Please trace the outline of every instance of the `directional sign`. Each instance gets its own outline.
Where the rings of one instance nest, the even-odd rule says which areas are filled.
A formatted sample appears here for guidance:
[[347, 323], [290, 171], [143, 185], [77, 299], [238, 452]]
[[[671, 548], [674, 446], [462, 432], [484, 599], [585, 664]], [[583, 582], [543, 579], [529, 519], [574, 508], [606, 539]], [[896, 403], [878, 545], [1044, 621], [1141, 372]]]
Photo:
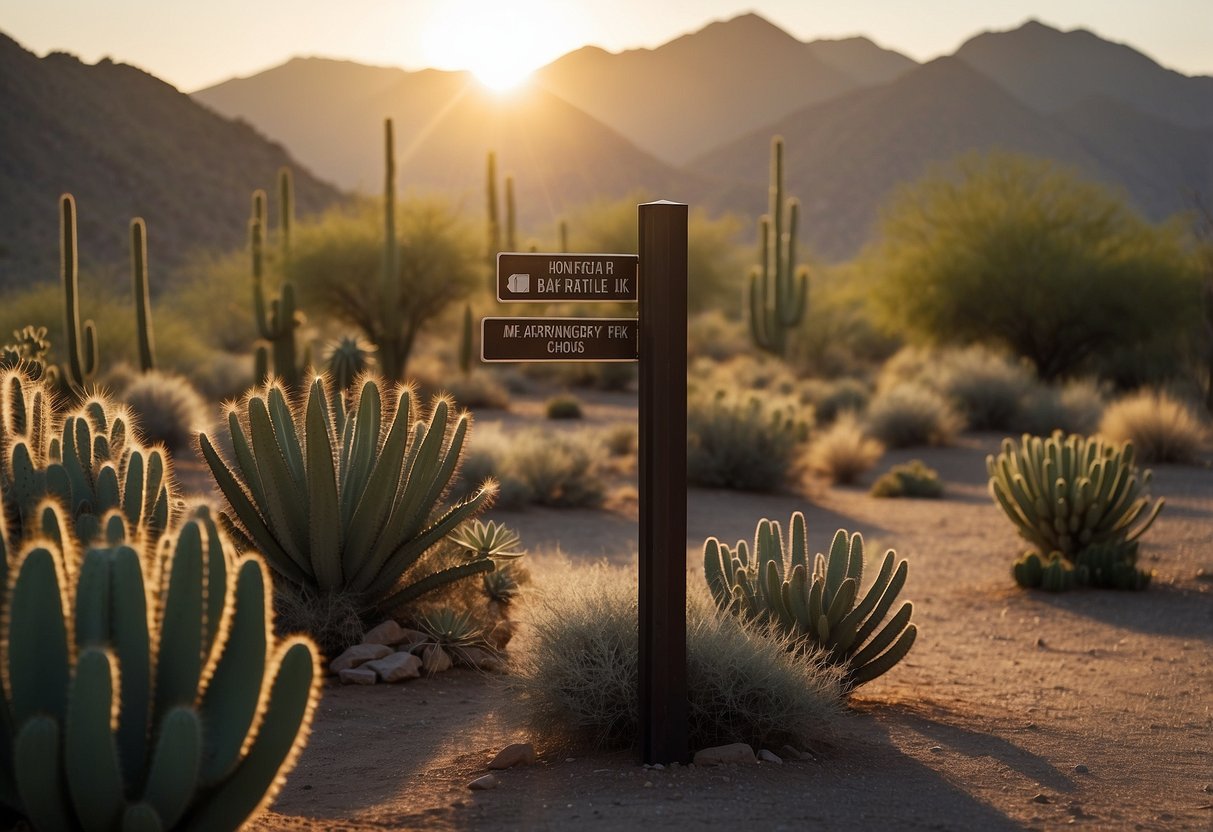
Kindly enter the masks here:
[[613, 302], [637, 300], [638, 255], [619, 254], [499, 253], [497, 261], [497, 298], [504, 302], [545, 302], [568, 301]]
[[626, 362], [638, 360], [638, 339], [637, 320], [629, 318], [484, 317], [482, 321], [481, 345], [483, 362], [596, 361]]

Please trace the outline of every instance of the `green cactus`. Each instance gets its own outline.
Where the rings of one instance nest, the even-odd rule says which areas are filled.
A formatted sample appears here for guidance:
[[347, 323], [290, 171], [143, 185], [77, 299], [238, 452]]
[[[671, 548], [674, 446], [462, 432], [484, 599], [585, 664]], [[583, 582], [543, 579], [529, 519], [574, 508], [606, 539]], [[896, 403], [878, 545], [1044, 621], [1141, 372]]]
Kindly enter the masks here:
[[155, 369], [154, 342], [147, 268], [147, 251], [146, 226], [143, 219], [136, 217], [131, 221], [130, 232], [132, 276], [133, 291], [136, 309], [136, 331], [141, 372], [147, 373]]
[[1138, 541], [1098, 543], [1088, 546], [1079, 552], [1075, 559], [1075, 566], [1082, 584], [1089, 587], [1129, 590], [1143, 590], [1147, 588], [1153, 576], [1152, 572], [1140, 569], [1136, 566], [1139, 546]]
[[38, 538], [23, 546], [11, 561], [14, 574], [5, 594], [0, 658], [6, 683], [0, 709], [4, 753], [0, 753], [0, 801], [39, 829], [235, 829], [273, 797], [305, 741], [321, 678], [310, 642], [297, 636], [276, 644], [272, 641], [267, 574], [257, 554], [238, 557], [204, 507], [164, 538], [162, 547], [142, 547], [126, 537], [124, 520], [117, 514], [106, 520], [107, 540], [83, 549]]
[[1151, 526], [1165, 502], [1160, 498], [1151, 508], [1148, 488], [1153, 474], [1149, 469], [1140, 472], [1134, 463], [1131, 442], [1116, 446], [1098, 437], [1066, 436], [1057, 430], [1048, 439], [1024, 434], [1018, 447], [1011, 439], [1004, 439], [1000, 454], [986, 456], [990, 495], [1018, 528], [1019, 535], [1043, 553], [1056, 551], [1073, 564], [1079, 552], [1091, 545], [1135, 541]]
[[474, 327], [472, 310], [470, 304], [465, 304], [460, 345], [459, 363], [460, 369], [465, 377], [471, 374], [474, 349]]
[[520, 549], [520, 535], [503, 524], [492, 521], [486, 523], [478, 519], [473, 519], [457, 528], [451, 535], [451, 542], [469, 551], [474, 558], [487, 557], [498, 559], [513, 559], [525, 556], [525, 550]]
[[96, 375], [99, 362], [96, 327], [91, 320], [84, 321], [82, 329], [80, 320], [76, 207], [74, 198], [69, 192], [61, 195], [61, 277], [65, 300], [65, 340], [67, 355], [67, 380], [72, 390], [79, 394], [91, 385]]
[[895, 563], [896, 554], [890, 549], [865, 596], [860, 594], [864, 559], [862, 537], [840, 529], [834, 536], [828, 555], [818, 554], [810, 566], [804, 515], [798, 511], [792, 515], [786, 549], [778, 522], [762, 519], [757, 526], [752, 559], [745, 541], [738, 541], [735, 550], [710, 537], [704, 547], [705, 577], [718, 608], [795, 636], [797, 644], [810, 643], [824, 649], [826, 660], [843, 668], [845, 689], [852, 689], [887, 672], [908, 653], [916, 638], [917, 628], [910, 621], [914, 606], [906, 601], [888, 621], [884, 620], [904, 585], [908, 571], [906, 560]]
[[[285, 281], [277, 298], [267, 298], [263, 276], [264, 270], [265, 192], [257, 189], [252, 196], [252, 214], [249, 221], [249, 240], [253, 289], [254, 317], [259, 336], [265, 343], [257, 345], [255, 356], [255, 377], [262, 383], [272, 375], [292, 390], [300, 389], [309, 360], [306, 351], [301, 362], [298, 357], [297, 334], [303, 323], [303, 315], [297, 308], [293, 283]], [[283, 238], [289, 234], [288, 207], [284, 205], [281, 210], [283, 219]], [[289, 186], [284, 189], [284, 195], [289, 198]], [[290, 242], [283, 242], [284, 251]]]
[[496, 257], [501, 251], [512, 252], [517, 251], [515, 185], [513, 175], [506, 175], [504, 180], [505, 206], [504, 236], [500, 217], [501, 211], [498, 201], [496, 158], [494, 151], [489, 151], [487, 157], [486, 181], [488, 245], [488, 261], [490, 272], [493, 276], [492, 285], [495, 294], [496, 288]]
[[904, 497], [919, 498], [938, 498], [942, 496], [943, 485], [936, 470], [929, 468], [921, 459], [915, 459], [908, 462], [892, 466], [888, 471], [876, 480], [869, 492], [872, 496], [890, 498]]
[[788, 330], [801, 322], [807, 305], [808, 287], [807, 269], [796, 267], [797, 227], [800, 209], [798, 200], [791, 198], [786, 199], [787, 228], [784, 227], [785, 208], [783, 174], [783, 140], [777, 136], [772, 141], [771, 172], [769, 212], [759, 220], [761, 264], [752, 269], [749, 278], [749, 302], [751, 335], [756, 346], [781, 358], [786, 352]]
[[559, 248], [559, 252], [564, 253], [569, 253], [569, 233], [568, 224], [565, 219], [561, 219], [558, 226]]
[[384, 247], [383, 264], [381, 273], [379, 314], [375, 332], [369, 333], [376, 347], [380, 371], [390, 380], [400, 381], [404, 378], [411, 339], [405, 337], [406, 322], [402, 315], [400, 289], [400, 269], [396, 222], [396, 173], [392, 119], [385, 119]]
[[428, 591], [455, 580], [495, 568], [492, 558], [480, 557], [426, 575], [422, 556], [437, 542], [487, 505], [497, 489], [495, 483], [485, 483], [475, 495], [452, 507], [443, 507], [443, 499], [460, 458], [471, 418], [465, 413], [452, 418], [450, 401], [436, 398], [428, 416], [415, 412], [411, 388], [388, 388], [385, 403], [380, 380], [364, 377], [352, 408], [321, 377], [313, 381], [305, 401], [291, 404], [280, 385], [260, 388], [230, 412], [228, 421], [236, 462], [232, 466], [219, 455], [206, 433], [199, 436], [202, 453], [230, 507], [232, 521], [292, 587], [317, 596], [354, 594], [368, 616], [385, 616]]
[[279, 230], [278, 239], [282, 260], [284, 264], [289, 262], [291, 255], [291, 241], [295, 210], [294, 199], [293, 179], [291, 169], [284, 165], [278, 170], [279, 210]]
[[1013, 565], [1012, 572], [1014, 579], [1020, 587], [1029, 589], [1041, 587], [1043, 576], [1044, 562], [1039, 554], [1034, 551], [1027, 551]]
[[360, 376], [370, 370], [372, 366], [370, 352], [363, 341], [358, 336], [343, 336], [332, 345], [329, 351], [326, 363], [336, 389], [343, 391], [349, 390]]
[[13, 331], [13, 341], [0, 347], [0, 371], [17, 370], [32, 380], [37, 381], [45, 378], [51, 386], [56, 386], [59, 379], [58, 368], [48, 364], [48, 354], [52, 343], [47, 337], [47, 327], [27, 325], [21, 329]]

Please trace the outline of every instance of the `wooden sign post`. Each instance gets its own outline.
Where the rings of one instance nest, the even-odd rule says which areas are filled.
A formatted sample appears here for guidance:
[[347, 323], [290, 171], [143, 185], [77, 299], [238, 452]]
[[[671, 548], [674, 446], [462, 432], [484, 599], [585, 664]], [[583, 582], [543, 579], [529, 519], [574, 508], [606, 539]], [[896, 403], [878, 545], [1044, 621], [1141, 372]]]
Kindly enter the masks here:
[[638, 318], [482, 318], [482, 361], [639, 361], [639, 704], [642, 758], [648, 764], [689, 761], [686, 635], [687, 430], [686, 361], [688, 205], [662, 201], [638, 206], [639, 255], [506, 253], [498, 254], [497, 293], [502, 302], [598, 301], [603, 302], [639, 301]]

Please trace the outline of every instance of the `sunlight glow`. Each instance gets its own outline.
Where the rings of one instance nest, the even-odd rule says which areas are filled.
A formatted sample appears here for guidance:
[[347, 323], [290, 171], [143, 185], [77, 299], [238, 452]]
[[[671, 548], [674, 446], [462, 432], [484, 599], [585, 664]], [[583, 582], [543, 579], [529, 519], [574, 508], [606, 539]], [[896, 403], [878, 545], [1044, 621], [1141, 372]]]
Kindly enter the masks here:
[[519, 87], [533, 71], [579, 45], [580, 12], [576, 5], [555, 0], [513, 0], [507, 3], [490, 0], [454, 0], [441, 4], [425, 23], [424, 58], [429, 65], [442, 68], [469, 70], [486, 86], [498, 92]]

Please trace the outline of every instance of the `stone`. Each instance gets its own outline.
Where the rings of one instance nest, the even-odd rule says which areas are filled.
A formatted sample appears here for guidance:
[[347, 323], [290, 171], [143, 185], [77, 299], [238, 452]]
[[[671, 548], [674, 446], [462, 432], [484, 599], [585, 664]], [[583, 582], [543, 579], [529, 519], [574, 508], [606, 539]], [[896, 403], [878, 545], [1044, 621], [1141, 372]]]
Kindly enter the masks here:
[[783, 764], [783, 759], [773, 752], [764, 748], [757, 755], [758, 760], [779, 765]]
[[503, 661], [496, 655], [490, 651], [475, 647], [465, 647], [453, 651], [458, 662], [462, 666], [493, 672], [503, 672], [505, 668]]
[[1084, 764], [1076, 764], [1073, 769], [1076, 773], [1081, 774], [1089, 774], [1089, 768]]
[[424, 649], [422, 653], [422, 660], [425, 671], [431, 674], [441, 672], [448, 670], [452, 667], [452, 661], [448, 653], [439, 645], [431, 644]]
[[785, 745], [780, 748], [778, 753], [783, 759], [798, 760], [813, 760], [813, 755], [801, 751], [790, 745]]
[[751, 746], [743, 743], [736, 743], [728, 745], [706, 748], [695, 753], [693, 761], [696, 766], [716, 766], [728, 764], [749, 764], [756, 763], [757, 759]]
[[1032, 799], [1033, 802], [1042, 804], [1046, 804], [1051, 802], [1049, 797], [1043, 793], [1037, 793]]
[[391, 646], [401, 643], [406, 640], [407, 631], [394, 620], [389, 619], [374, 627], [363, 636], [362, 643], [367, 644], [379, 644]]
[[376, 672], [363, 666], [346, 668], [339, 671], [338, 676], [340, 680], [343, 684], [348, 684], [371, 685], [375, 684], [378, 678]]
[[498, 770], [507, 769], [517, 765], [531, 765], [536, 761], [537, 756], [532, 743], [514, 743], [503, 748], [487, 766], [491, 769]]
[[358, 644], [349, 648], [330, 663], [330, 670], [335, 673], [339, 673], [344, 670], [356, 667], [368, 661], [379, 659], [391, 654], [393, 650], [386, 645], [366, 644]]
[[406, 652], [395, 652], [383, 658], [368, 662], [361, 666], [375, 672], [383, 682], [396, 682], [419, 677], [421, 674], [422, 660], [413, 654]]
[[490, 773], [477, 778], [472, 781], [468, 784], [468, 789], [473, 790], [489, 790], [494, 789], [499, 785], [499, 780], [495, 775]]

